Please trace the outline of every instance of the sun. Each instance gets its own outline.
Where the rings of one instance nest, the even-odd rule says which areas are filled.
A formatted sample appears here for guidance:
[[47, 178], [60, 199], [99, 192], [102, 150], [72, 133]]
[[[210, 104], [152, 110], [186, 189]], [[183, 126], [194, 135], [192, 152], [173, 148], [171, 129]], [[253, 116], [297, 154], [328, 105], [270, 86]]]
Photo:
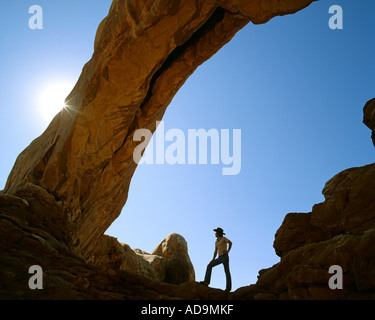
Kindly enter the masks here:
[[66, 81], [57, 81], [43, 87], [40, 91], [38, 99], [38, 109], [40, 115], [44, 121], [51, 121], [57, 113], [59, 113], [65, 106], [65, 99], [73, 88], [73, 83]]

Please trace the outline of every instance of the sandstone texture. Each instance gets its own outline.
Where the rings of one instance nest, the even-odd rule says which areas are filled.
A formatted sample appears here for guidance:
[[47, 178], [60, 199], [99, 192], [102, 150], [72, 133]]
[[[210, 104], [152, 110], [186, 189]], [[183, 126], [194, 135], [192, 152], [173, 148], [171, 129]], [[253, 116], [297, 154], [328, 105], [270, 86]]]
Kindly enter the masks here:
[[[0, 247], [0, 299], [41, 299], [76, 300], [80, 299], [123, 300], [165, 299], [169, 300], [182, 299], [228, 299], [228, 294], [218, 289], [207, 288], [195, 282], [187, 282], [177, 285], [150, 279], [150, 277], [138, 274], [133, 271], [126, 271], [112, 263], [104, 264], [98, 264], [88, 263], [78, 256], [65, 244], [41, 229], [33, 226], [14, 216], [14, 213], [32, 214], [31, 205], [19, 198], [0, 195], [0, 232], [1, 236]], [[43, 269], [43, 290], [30, 290], [28, 283], [30, 278], [29, 269], [31, 265], [40, 265]]]
[[165, 266], [165, 276], [162, 280], [168, 283], [172, 283], [177, 284], [195, 280], [195, 273], [194, 268], [190, 260], [188, 253], [188, 249], [186, 240], [181, 236], [175, 233], [172, 233], [165, 239], [159, 244], [152, 254], [154, 255], [163, 257], [166, 261]]
[[[20, 154], [10, 174], [4, 190], [0, 192], [0, 299], [375, 299], [375, 164], [345, 170], [328, 181], [323, 190], [325, 201], [314, 206], [311, 213], [289, 213], [276, 233], [274, 247], [281, 260], [275, 266], [260, 271], [257, 283], [228, 294], [220, 290], [205, 287], [194, 282], [194, 270], [188, 255], [186, 242], [181, 235], [171, 234], [150, 254], [131, 248], [104, 234], [107, 229], [120, 213], [126, 201], [131, 179], [137, 165], [133, 159], [133, 151], [137, 144], [132, 138], [135, 130], [145, 128], [155, 132], [156, 121], [161, 120], [168, 105], [178, 90], [197, 67], [212, 56], [249, 22], [256, 24], [265, 23], [275, 16], [295, 13], [309, 5], [313, 0], [194, 0], [175, 1], [114, 0], [107, 16], [98, 28], [92, 58], [84, 67], [77, 83], [66, 100], [68, 107], [55, 117], [45, 132]], [[330, 277], [328, 270], [331, 265], [340, 265], [344, 273], [344, 290], [330, 290], [327, 284]], [[28, 269], [31, 265], [40, 265], [44, 272], [44, 290], [30, 290]], [[364, 122], [371, 130], [374, 141], [374, 98], [364, 107]]]
[[188, 246], [186, 240], [180, 235], [175, 233], [171, 233], [160, 243], [154, 251], [150, 254], [139, 249], [132, 250], [129, 245], [118, 242], [116, 238], [105, 235], [101, 238], [100, 244], [93, 253], [87, 262], [92, 264], [110, 267], [117, 270], [118, 269], [136, 273], [152, 280], [175, 284], [195, 281], [195, 272], [188, 253]]

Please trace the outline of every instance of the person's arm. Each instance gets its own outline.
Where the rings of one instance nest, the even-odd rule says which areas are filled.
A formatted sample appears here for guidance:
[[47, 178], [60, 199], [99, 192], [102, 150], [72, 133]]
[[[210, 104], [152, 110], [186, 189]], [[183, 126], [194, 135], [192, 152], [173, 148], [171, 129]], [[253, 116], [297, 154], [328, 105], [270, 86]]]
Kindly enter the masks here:
[[215, 248], [215, 250], [213, 258], [211, 261], [215, 260], [217, 253], [217, 248]]
[[230, 251], [232, 246], [232, 242], [228, 239], [227, 238], [227, 242], [229, 246], [227, 252], [228, 254], [229, 252]]

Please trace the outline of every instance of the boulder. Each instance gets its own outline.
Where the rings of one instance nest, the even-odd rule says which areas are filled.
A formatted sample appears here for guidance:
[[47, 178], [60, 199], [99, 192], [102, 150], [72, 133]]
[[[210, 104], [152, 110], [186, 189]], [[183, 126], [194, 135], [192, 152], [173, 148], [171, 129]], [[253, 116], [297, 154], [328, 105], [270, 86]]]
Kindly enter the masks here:
[[139, 249], [132, 250], [130, 246], [126, 244], [118, 242], [116, 238], [106, 235], [102, 236], [100, 242], [96, 249], [92, 254], [87, 262], [96, 265], [109, 267], [115, 270], [118, 269], [138, 274], [155, 281], [177, 284], [195, 280], [195, 275], [194, 268], [188, 254], [188, 245], [184, 238], [180, 235], [175, 233], [171, 233], [159, 244], [152, 254], [146, 252]]
[[277, 231], [275, 235], [274, 248], [277, 255], [281, 257], [286, 253], [292, 250], [302, 246], [306, 244], [327, 239], [324, 231], [316, 227], [312, 226], [310, 222], [311, 218], [311, 213], [289, 213], [284, 219], [281, 227]]
[[188, 254], [188, 249], [186, 240], [182, 236], [175, 233], [171, 233], [159, 244], [152, 254], [166, 258], [165, 275], [164, 281], [169, 283], [178, 284], [185, 282], [190, 282], [195, 281], [195, 273], [194, 268]]

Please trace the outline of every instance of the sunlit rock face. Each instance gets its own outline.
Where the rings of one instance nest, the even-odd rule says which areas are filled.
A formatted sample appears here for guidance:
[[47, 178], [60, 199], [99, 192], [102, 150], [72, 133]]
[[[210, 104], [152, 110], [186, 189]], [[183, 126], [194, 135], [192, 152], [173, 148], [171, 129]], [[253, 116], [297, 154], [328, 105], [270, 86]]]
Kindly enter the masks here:
[[101, 237], [100, 243], [91, 254], [90, 258], [87, 262], [97, 265], [136, 273], [152, 280], [174, 284], [180, 284], [186, 282], [191, 282], [195, 281], [195, 272], [192, 263], [188, 254], [188, 245], [185, 239], [180, 235], [175, 233], [171, 233], [159, 244], [151, 254], [139, 249], [132, 250], [129, 245], [125, 244], [119, 243], [116, 238], [105, 235]]

